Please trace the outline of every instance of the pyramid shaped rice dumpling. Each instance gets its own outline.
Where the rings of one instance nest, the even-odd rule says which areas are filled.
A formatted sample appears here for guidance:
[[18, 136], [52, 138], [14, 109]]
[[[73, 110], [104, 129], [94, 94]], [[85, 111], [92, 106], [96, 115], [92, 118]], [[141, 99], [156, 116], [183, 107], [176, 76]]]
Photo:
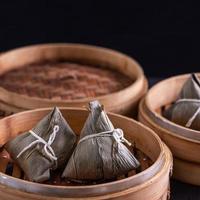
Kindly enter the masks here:
[[179, 99], [200, 99], [200, 81], [197, 75], [195, 74], [191, 74], [191, 75], [188, 80], [187, 80], [183, 86], [183, 87], [180, 93]]
[[185, 82], [181, 91], [179, 97], [175, 103], [168, 109], [162, 114], [168, 119], [178, 124], [192, 129], [199, 130], [200, 130], [200, 81], [198, 77], [194, 74], [192, 74], [189, 79]]
[[110, 179], [126, 173], [136, 168], [140, 165], [138, 161], [122, 142], [126, 141], [123, 135], [123, 131], [120, 129], [114, 129], [114, 128], [106, 113], [104, 112], [103, 108], [98, 101], [94, 101], [89, 103], [89, 107], [90, 113], [81, 132], [80, 138], [79, 142], [70, 159], [64, 171], [62, 176], [68, 180], [81, 181], [94, 181]]
[[42, 182], [48, 180], [50, 177], [50, 171], [64, 166], [69, 159], [71, 155], [75, 145], [76, 141], [76, 136], [68, 124], [63, 117], [61, 113], [58, 108], [54, 108], [53, 110], [40, 121], [37, 124], [33, 129], [27, 132], [21, 134], [16, 137], [8, 142], [5, 147], [10, 154], [12, 158], [16, 161], [23, 170], [29, 180], [37, 182]]

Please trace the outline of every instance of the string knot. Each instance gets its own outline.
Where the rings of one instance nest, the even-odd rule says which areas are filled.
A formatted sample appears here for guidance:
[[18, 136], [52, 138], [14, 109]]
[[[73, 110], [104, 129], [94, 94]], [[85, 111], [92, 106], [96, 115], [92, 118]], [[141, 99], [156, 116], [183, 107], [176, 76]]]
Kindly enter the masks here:
[[55, 125], [53, 129], [53, 131], [50, 136], [48, 141], [47, 142], [42, 138], [35, 133], [35, 132], [31, 130], [29, 131], [32, 136], [36, 138], [36, 140], [32, 142], [21, 151], [17, 156], [17, 158], [18, 158], [29, 149], [35, 145], [41, 143], [44, 145], [44, 151], [49, 158], [50, 160], [57, 161], [57, 158], [54, 151], [51, 146], [55, 139], [56, 135], [59, 130], [59, 126], [57, 125]]
[[114, 129], [113, 132], [113, 136], [117, 142], [120, 142], [125, 143], [130, 146], [133, 145], [126, 139], [125, 139], [124, 135], [123, 130], [118, 128], [119, 129]]

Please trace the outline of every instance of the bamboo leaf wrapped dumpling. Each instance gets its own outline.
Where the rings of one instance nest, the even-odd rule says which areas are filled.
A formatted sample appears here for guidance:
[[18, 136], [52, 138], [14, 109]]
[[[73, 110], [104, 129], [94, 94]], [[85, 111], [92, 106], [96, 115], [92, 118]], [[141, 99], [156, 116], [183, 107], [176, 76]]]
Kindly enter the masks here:
[[197, 75], [195, 74], [191, 74], [191, 75], [188, 80], [184, 84], [179, 96], [179, 99], [200, 99], [200, 81]]
[[189, 79], [185, 82], [177, 100], [170, 108], [165, 111], [164, 111], [163, 115], [170, 120], [178, 124], [192, 129], [199, 130], [200, 130], [200, 82], [198, 78], [195, 74], [192, 74]]
[[33, 129], [27, 132], [21, 134], [15, 138], [9, 141], [5, 146], [7, 150], [10, 154], [12, 158], [16, 161], [23, 170], [26, 175], [30, 181], [41, 182], [48, 180], [50, 177], [50, 171], [64, 166], [69, 159], [71, 155], [75, 145], [76, 141], [76, 136], [62, 115], [58, 108], [54, 108], [53, 110], [40, 121], [37, 124]]
[[123, 131], [120, 129], [114, 129], [113, 125], [104, 111], [102, 107], [97, 100], [89, 103], [89, 107], [90, 113], [81, 132], [80, 138], [79, 142], [70, 159], [63, 173], [62, 177], [66, 178], [70, 180], [83, 181], [94, 181], [110, 179], [126, 173], [136, 168], [140, 165], [138, 161], [122, 142], [127, 142], [123, 136]]

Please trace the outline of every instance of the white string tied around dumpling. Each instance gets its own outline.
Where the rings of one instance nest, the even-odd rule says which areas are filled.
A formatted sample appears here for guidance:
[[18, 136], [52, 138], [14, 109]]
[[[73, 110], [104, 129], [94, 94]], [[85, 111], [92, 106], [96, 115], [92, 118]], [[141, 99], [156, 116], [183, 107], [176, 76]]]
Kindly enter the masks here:
[[129, 141], [125, 139], [124, 134], [122, 129], [116, 128], [118, 129], [115, 129], [111, 130], [98, 133], [90, 135], [88, 135], [79, 140], [79, 144], [80, 143], [91, 138], [102, 137], [113, 137], [116, 141], [116, 142], [120, 143], [119, 142], [125, 143], [130, 146], [132, 145]]
[[49, 138], [48, 142], [47, 142], [42, 138], [35, 133], [35, 132], [31, 130], [29, 131], [33, 137], [34, 137], [38, 140], [36, 140], [32, 142], [21, 151], [17, 156], [18, 159], [23, 153], [24, 153], [28, 150], [35, 145], [40, 143], [44, 144], [44, 150], [46, 154], [49, 158], [50, 160], [57, 161], [57, 158], [54, 151], [51, 146], [54, 141], [56, 137], [56, 135], [59, 130], [59, 126], [57, 125], [55, 125], [53, 129], [53, 131]]
[[[200, 112], [200, 106], [191, 117], [190, 117], [185, 126], [189, 128], [192, 124], [196, 118], [197, 116]], [[196, 99], [181, 99], [177, 101], [177, 103], [182, 102], [199, 102], [200, 104], [200, 100]]]
[[124, 137], [124, 133], [123, 133], [122, 129], [114, 129], [113, 136], [117, 142], [120, 142], [125, 143], [129, 146], [133, 145]]

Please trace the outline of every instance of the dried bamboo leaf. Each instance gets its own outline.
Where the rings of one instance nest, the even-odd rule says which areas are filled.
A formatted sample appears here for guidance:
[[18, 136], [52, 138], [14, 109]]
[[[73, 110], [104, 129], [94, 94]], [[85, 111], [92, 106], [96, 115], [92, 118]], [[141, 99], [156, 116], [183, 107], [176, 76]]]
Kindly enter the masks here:
[[[31, 134], [31, 131], [25, 133], [21, 134], [7, 143], [5, 146], [7, 150], [10, 154], [12, 158], [16, 161], [23, 170], [29, 180], [37, 182], [42, 182], [48, 180], [50, 177], [50, 171], [56, 169], [65, 165], [70, 157], [74, 147], [76, 140], [76, 136], [68, 124], [63, 117], [61, 113], [58, 108], [54, 108], [51, 112], [42, 119], [32, 130], [36, 135]], [[47, 143], [42, 143], [42, 140]], [[56, 131], [55, 133], [55, 127], [57, 127]]]
[[190, 78], [184, 83], [186, 84], [184, 84], [179, 96], [179, 99], [200, 99], [200, 81], [196, 74], [191, 74]]
[[94, 101], [89, 104], [90, 113], [87, 119], [83, 128], [80, 136], [80, 140], [67, 165], [63, 173], [62, 177], [72, 180], [87, 181], [94, 181], [110, 179], [115, 178], [118, 176], [125, 174], [139, 166], [139, 162], [137, 160], [134, 156], [127, 148], [122, 142], [122, 130], [116, 129], [115, 130], [113, 126], [107, 115], [98, 101]]
[[178, 124], [192, 129], [199, 130], [200, 130], [200, 82], [198, 78], [195, 74], [191, 74], [190, 78], [186, 81], [180, 93], [179, 97], [175, 103], [168, 109], [164, 111], [163, 115], [168, 119]]

